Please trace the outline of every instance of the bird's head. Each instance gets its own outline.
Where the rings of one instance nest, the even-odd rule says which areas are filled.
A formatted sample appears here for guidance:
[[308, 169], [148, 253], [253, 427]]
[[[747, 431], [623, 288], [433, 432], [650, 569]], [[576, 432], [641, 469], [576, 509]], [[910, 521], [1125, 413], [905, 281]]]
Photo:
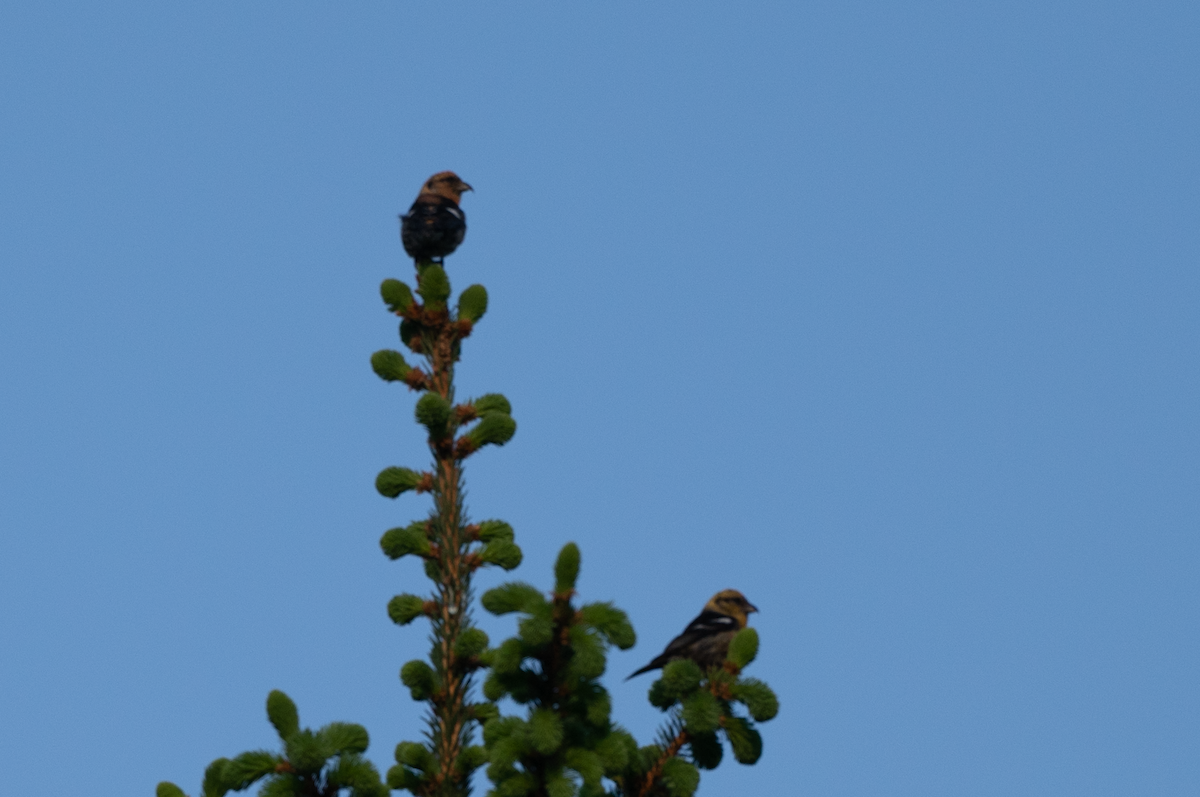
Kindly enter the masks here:
[[433, 175], [426, 181], [421, 190], [420, 194], [433, 194], [449, 199], [457, 204], [461, 201], [462, 193], [473, 190], [471, 186], [460, 179], [454, 172], [444, 171]]
[[745, 627], [749, 613], [758, 612], [757, 608], [747, 600], [743, 594], [736, 590], [728, 589], [719, 592], [711, 598], [705, 608], [714, 611], [733, 617], [738, 620], [740, 626]]

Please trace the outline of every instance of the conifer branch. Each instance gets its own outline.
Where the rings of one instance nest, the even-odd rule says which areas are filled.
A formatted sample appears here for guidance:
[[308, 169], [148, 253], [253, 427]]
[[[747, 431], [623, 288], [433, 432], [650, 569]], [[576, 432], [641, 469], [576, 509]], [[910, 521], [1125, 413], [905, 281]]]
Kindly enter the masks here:
[[646, 774], [639, 791], [636, 793], [637, 797], [648, 797], [652, 794], [656, 781], [661, 777], [664, 767], [669, 760], [679, 755], [683, 748], [691, 740], [687, 729], [681, 729], [677, 733], [665, 747], [660, 755]]
[[[481, 566], [493, 564], [510, 569], [519, 563], [522, 553], [512, 541], [511, 527], [499, 521], [469, 524], [464, 507], [464, 459], [487, 444], [504, 445], [515, 431], [507, 398], [494, 394], [456, 406], [454, 379], [462, 339], [470, 334], [486, 306], [486, 291], [479, 285], [466, 289], [455, 312], [446, 305], [452, 289], [441, 263], [417, 261], [416, 294], [398, 280], [387, 280], [381, 288], [385, 301], [402, 319], [400, 334], [403, 344], [425, 360], [425, 369], [410, 368], [399, 353], [377, 353], [371, 363], [380, 376], [424, 392], [416, 403], [416, 419], [428, 430], [428, 446], [434, 462], [425, 474], [401, 468], [388, 469], [380, 491], [392, 498], [405, 489], [431, 493], [434, 505], [427, 521], [387, 532], [380, 544], [391, 558], [412, 554], [422, 558], [434, 592], [427, 600], [415, 595], [398, 595], [389, 605], [389, 615], [402, 626], [423, 615], [431, 621], [433, 639], [428, 662], [410, 661], [400, 675], [415, 699], [428, 702], [426, 744], [403, 742], [397, 749], [397, 764], [388, 774], [389, 785], [425, 797], [462, 797], [468, 793], [471, 773], [482, 763], [481, 749], [470, 746], [479, 716], [471, 700], [474, 672], [483, 666], [480, 655], [487, 646], [486, 634], [471, 625], [472, 575]], [[473, 424], [472, 428], [456, 440], [457, 431]]]

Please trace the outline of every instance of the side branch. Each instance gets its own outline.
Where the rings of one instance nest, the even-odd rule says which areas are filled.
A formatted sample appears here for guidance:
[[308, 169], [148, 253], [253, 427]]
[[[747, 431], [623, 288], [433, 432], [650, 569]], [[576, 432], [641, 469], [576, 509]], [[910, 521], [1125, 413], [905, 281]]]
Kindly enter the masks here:
[[676, 756], [682, 748], [689, 740], [690, 736], [686, 730], [681, 730], [670, 743], [659, 758], [647, 773], [641, 789], [638, 793], [638, 797], [649, 797], [655, 782], [661, 776], [663, 768], [667, 761]]

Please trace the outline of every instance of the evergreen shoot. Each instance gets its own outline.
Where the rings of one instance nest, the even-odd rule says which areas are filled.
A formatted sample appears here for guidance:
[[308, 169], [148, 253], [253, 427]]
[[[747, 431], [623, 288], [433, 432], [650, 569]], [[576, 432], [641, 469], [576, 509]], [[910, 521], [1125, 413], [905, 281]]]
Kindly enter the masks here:
[[580, 549], [572, 542], [561, 550], [555, 568], [555, 588], [546, 598], [534, 587], [520, 582], [506, 583], [483, 594], [482, 607], [495, 614], [519, 613], [518, 634], [484, 655], [491, 669], [482, 691], [493, 702], [508, 697], [527, 708], [524, 716], [491, 717], [484, 726], [484, 740], [489, 762], [487, 774], [495, 786], [491, 794], [598, 797], [607, 793], [602, 779], [623, 779], [638, 751], [633, 737], [610, 721], [611, 697], [598, 680], [605, 670], [608, 645], [628, 649], [635, 643], [636, 635], [625, 613], [609, 603], [590, 603], [577, 608], [573, 600], [580, 563]]
[[485, 665], [481, 657], [488, 645], [487, 635], [471, 623], [471, 582], [474, 572], [485, 565], [513, 570], [523, 558], [510, 526], [499, 519], [470, 524], [463, 505], [463, 461], [487, 445], [503, 446], [517, 430], [507, 398], [491, 393], [469, 402], [455, 403], [454, 372], [463, 341], [487, 310], [487, 292], [481, 285], [471, 285], [461, 294], [455, 310], [450, 309], [451, 283], [441, 263], [418, 261], [415, 291], [400, 280], [385, 280], [380, 290], [387, 309], [400, 316], [401, 342], [425, 364], [411, 367], [400, 352], [385, 349], [371, 356], [372, 367], [384, 381], [400, 381], [421, 393], [413, 409], [417, 422], [425, 428], [432, 462], [427, 471], [392, 466], [380, 472], [375, 485], [384, 497], [394, 498], [407, 491], [431, 494], [433, 506], [427, 517], [384, 532], [379, 545], [391, 560], [413, 555], [423, 560], [425, 574], [432, 582], [429, 595], [399, 594], [388, 603], [388, 616], [400, 626], [424, 616], [432, 626], [432, 643], [427, 660], [413, 659], [402, 666], [399, 676], [414, 700], [427, 704], [425, 740], [403, 742], [396, 748], [396, 763], [387, 774], [388, 785], [424, 797], [455, 797], [468, 794], [471, 775], [485, 760], [484, 748], [472, 744], [476, 723], [490, 715], [491, 706], [472, 703], [473, 675]]
[[[219, 758], [210, 764], [204, 774], [201, 797], [222, 797], [231, 791], [242, 791], [261, 781], [259, 793], [262, 797], [336, 797], [344, 793], [351, 797], [388, 797], [389, 793], [374, 765], [361, 756], [368, 749], [369, 739], [366, 729], [357, 724], [334, 722], [315, 731], [300, 727], [298, 712], [294, 702], [283, 692], [275, 690], [267, 697], [267, 714], [282, 743], [282, 751], [278, 753], [262, 750], [246, 752], [231, 759]], [[182, 789], [169, 781], [157, 785], [156, 797], [187, 797]]]

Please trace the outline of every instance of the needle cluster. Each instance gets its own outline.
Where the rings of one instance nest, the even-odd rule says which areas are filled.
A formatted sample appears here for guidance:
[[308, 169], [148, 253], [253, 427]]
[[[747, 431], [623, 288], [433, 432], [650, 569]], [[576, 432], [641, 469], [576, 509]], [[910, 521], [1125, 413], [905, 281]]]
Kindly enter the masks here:
[[523, 582], [506, 583], [485, 593], [481, 601], [484, 608], [496, 615], [519, 614], [518, 634], [483, 655], [491, 670], [483, 687], [484, 696], [495, 702], [507, 697], [526, 708], [524, 716], [495, 717], [484, 724], [484, 740], [489, 762], [487, 773], [496, 788], [490, 793], [499, 797], [530, 795], [597, 797], [608, 793], [602, 780], [622, 777], [637, 752], [635, 739], [610, 721], [611, 697], [599, 681], [605, 670], [608, 646], [628, 649], [637, 639], [626, 614], [610, 603], [597, 602], [576, 606], [574, 599], [580, 563], [580, 549], [571, 542], [560, 551], [555, 567], [555, 589], [546, 597], [536, 588]]
[[[242, 791], [261, 781], [260, 797], [337, 797], [346, 793], [351, 797], [388, 797], [389, 792], [374, 765], [362, 756], [369, 744], [368, 732], [361, 725], [338, 722], [331, 723], [315, 731], [300, 727], [298, 711], [293, 701], [281, 691], [275, 690], [267, 697], [267, 714], [282, 743], [282, 752], [260, 750], [243, 753], [231, 759], [219, 757], [206, 768], [201, 793], [202, 797], [223, 797], [230, 791]], [[170, 782], [162, 782], [157, 786], [156, 797], [187, 797], [181, 788]]]

